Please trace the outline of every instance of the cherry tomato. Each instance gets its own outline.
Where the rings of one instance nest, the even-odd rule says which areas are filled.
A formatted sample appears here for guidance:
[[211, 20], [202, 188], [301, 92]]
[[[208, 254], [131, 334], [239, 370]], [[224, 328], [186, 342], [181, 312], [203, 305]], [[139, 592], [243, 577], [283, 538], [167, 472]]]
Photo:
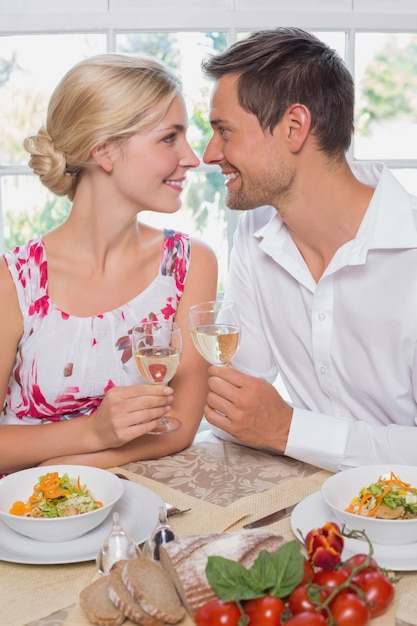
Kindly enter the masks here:
[[206, 603], [198, 609], [195, 618], [196, 626], [237, 626], [241, 613], [237, 605], [233, 603], [223, 603], [219, 598]]
[[308, 582], [313, 580], [314, 574], [314, 569], [310, 561], [306, 560], [304, 562], [304, 571], [303, 578], [301, 582], [304, 583]]
[[378, 616], [385, 612], [392, 602], [395, 594], [394, 587], [390, 580], [380, 571], [364, 571], [366, 572], [359, 572], [357, 586], [365, 593], [365, 599], [372, 617]]
[[365, 603], [361, 600], [357, 594], [353, 592], [338, 594], [330, 604], [330, 611], [335, 620], [337, 626], [366, 626], [370, 619], [371, 615], [369, 610]]
[[335, 570], [324, 570], [316, 572], [313, 579], [314, 583], [320, 586], [327, 587], [336, 587], [344, 583], [347, 579], [349, 575], [347, 569], [339, 569]]
[[281, 622], [281, 616], [285, 608], [285, 603], [279, 598], [271, 596], [265, 596], [260, 598], [255, 599], [245, 602], [243, 609], [245, 613], [249, 618], [248, 626], [280, 626]]
[[379, 569], [377, 562], [372, 557], [369, 559], [369, 555], [362, 553], [358, 553], [348, 558], [345, 562], [345, 568], [351, 571], [352, 569], [357, 567], [362, 566], [367, 559], [369, 560], [369, 570], [373, 570], [374, 571]]
[[[294, 615], [304, 612], [316, 612], [316, 604], [311, 601], [308, 593], [308, 589], [309, 585], [301, 583], [291, 593], [288, 601], [291, 612]], [[321, 600], [324, 601], [328, 593], [324, 590], [319, 594]]]
[[358, 553], [349, 558], [345, 563], [342, 569], [348, 572], [349, 576], [353, 569], [362, 566], [367, 559], [368, 559], [370, 564], [353, 577], [352, 582], [357, 585], [358, 577], [359, 575], [360, 577], [363, 573], [373, 571], [379, 571], [379, 567], [376, 561], [372, 558], [369, 560], [367, 554], [362, 553]]
[[322, 615], [320, 613], [308, 611], [303, 611], [294, 616], [285, 622], [285, 626], [326, 626], [327, 622], [326, 618]]

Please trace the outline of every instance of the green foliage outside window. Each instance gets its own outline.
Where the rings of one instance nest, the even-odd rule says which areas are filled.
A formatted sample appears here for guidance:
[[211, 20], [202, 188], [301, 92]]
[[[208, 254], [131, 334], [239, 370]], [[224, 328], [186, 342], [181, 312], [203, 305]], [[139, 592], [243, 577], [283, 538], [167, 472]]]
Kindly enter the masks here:
[[361, 87], [361, 96], [358, 105], [356, 124], [357, 131], [364, 136], [369, 136], [372, 132], [372, 127], [376, 122], [396, 120], [403, 120], [409, 123], [417, 123], [417, 36], [411, 39], [408, 45], [401, 47], [396, 39], [390, 39], [385, 46], [374, 57], [367, 67]]
[[5, 250], [11, 250], [18, 245], [21, 245], [32, 238], [43, 234], [54, 228], [65, 220], [68, 214], [70, 206], [69, 199], [62, 197], [52, 197], [46, 201], [43, 208], [38, 212], [31, 213], [23, 211], [17, 213], [9, 212], [5, 214]]

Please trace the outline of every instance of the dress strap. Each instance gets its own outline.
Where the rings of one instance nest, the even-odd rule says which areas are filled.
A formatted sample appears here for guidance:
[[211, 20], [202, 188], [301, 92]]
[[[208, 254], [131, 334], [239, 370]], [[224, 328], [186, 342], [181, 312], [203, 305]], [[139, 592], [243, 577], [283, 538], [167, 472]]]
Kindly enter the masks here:
[[185, 282], [188, 272], [190, 260], [190, 249], [191, 247], [189, 235], [174, 230], [164, 229], [164, 241], [162, 258], [161, 263], [161, 273], [165, 276], [173, 276], [175, 280], [176, 288], [177, 306], [182, 296]]

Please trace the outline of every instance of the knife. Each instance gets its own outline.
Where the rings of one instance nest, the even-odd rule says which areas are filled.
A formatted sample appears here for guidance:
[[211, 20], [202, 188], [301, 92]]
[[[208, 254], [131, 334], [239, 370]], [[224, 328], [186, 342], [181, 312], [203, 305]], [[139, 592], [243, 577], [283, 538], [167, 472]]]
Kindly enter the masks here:
[[254, 521], [248, 523], [243, 526], [244, 529], [250, 529], [257, 528], [268, 525], [281, 520], [289, 516], [297, 505], [298, 503], [293, 504], [293, 505], [285, 507], [265, 516]]

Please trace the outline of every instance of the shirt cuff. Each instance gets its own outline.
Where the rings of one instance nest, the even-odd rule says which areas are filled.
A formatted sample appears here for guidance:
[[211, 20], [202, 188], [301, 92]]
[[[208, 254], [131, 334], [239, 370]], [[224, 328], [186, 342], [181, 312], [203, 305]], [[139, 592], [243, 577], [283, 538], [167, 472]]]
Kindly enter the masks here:
[[346, 447], [349, 431], [349, 422], [331, 416], [302, 409], [294, 409], [286, 448], [285, 455], [331, 471], [338, 471], [341, 466]]

